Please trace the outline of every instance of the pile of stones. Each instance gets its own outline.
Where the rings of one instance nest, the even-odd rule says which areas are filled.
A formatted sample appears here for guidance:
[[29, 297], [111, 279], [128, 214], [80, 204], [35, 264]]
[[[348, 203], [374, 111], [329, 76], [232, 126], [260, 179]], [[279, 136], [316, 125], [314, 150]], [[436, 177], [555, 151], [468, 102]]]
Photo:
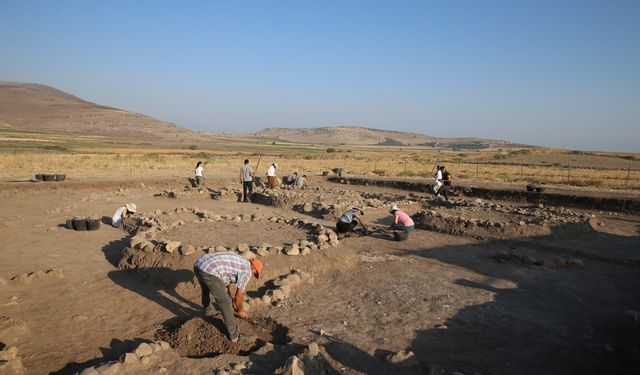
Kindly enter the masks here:
[[50, 269], [48, 270], [40, 270], [33, 272], [25, 273], [17, 275], [11, 278], [11, 282], [22, 284], [29, 284], [35, 280], [50, 279], [60, 279], [64, 278], [64, 273], [62, 269]]
[[[119, 361], [111, 361], [96, 367], [89, 367], [75, 374], [81, 375], [116, 374], [125, 372], [130, 373], [135, 373], [138, 371], [149, 372], [151, 369], [147, 367], [159, 364], [160, 356], [164, 351], [172, 351], [169, 343], [162, 341], [158, 341], [151, 343], [141, 343], [134, 351], [123, 354]], [[160, 367], [157, 372], [162, 373], [168, 372], [166, 368]], [[136, 371], [130, 371], [133, 366], [137, 366]]]
[[526, 265], [535, 265], [550, 268], [561, 268], [566, 267], [581, 268], [585, 266], [582, 260], [578, 258], [563, 258], [558, 256], [550, 259], [539, 259], [526, 252], [515, 250], [504, 251], [503, 249], [495, 252], [491, 257], [502, 263], [514, 263]]
[[0, 374], [21, 375], [27, 373], [25, 368], [22, 363], [20, 356], [18, 355], [18, 351], [17, 347], [13, 346], [6, 346], [0, 342]]

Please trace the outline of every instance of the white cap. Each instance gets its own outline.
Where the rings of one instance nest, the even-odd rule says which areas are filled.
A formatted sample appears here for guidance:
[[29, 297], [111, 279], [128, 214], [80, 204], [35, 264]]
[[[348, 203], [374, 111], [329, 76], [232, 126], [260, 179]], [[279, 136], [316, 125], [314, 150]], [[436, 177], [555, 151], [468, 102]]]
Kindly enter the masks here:
[[391, 213], [395, 211], [399, 211], [399, 207], [398, 209], [397, 205], [394, 204], [391, 208], [390, 211]]
[[124, 205], [126, 206], [124, 207], [128, 210], [127, 211], [134, 213], [136, 212], [137, 208], [135, 203], [128, 203]]

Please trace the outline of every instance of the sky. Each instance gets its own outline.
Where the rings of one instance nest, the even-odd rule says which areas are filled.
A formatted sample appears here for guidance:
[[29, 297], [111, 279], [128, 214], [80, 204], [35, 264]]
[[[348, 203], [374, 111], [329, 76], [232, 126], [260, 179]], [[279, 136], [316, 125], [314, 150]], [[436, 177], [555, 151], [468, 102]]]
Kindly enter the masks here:
[[65, 1], [0, 0], [0, 80], [46, 84], [90, 101], [137, 112], [198, 130], [231, 133], [249, 133], [268, 127], [317, 127], [346, 125], [415, 132], [442, 137], [483, 137], [527, 144], [573, 149], [640, 152], [640, 1], [542, 0], [354, 1], [350, 0], [322, 1], [99, 1], [95, 0]]

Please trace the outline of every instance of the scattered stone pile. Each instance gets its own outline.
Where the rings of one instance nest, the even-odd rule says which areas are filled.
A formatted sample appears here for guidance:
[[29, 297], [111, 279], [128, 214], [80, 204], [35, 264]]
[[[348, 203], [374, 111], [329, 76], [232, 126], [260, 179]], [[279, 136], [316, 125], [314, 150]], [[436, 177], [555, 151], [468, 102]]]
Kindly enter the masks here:
[[581, 268], [585, 266], [582, 260], [578, 258], [570, 258], [554, 257], [550, 259], [543, 259], [537, 258], [528, 253], [516, 249], [516, 250], [505, 251], [503, 250], [497, 251], [491, 256], [495, 259], [502, 263], [516, 263], [526, 265], [535, 265], [550, 268], [562, 268], [566, 267]]
[[257, 305], [264, 304], [268, 305], [271, 304], [280, 305], [278, 304], [290, 296], [293, 287], [301, 284], [304, 282], [312, 282], [312, 278], [310, 274], [299, 270], [294, 270], [287, 275], [281, 277], [273, 282], [274, 288], [267, 289], [264, 295], [260, 298], [253, 298], [248, 301], [249, 307], [253, 307]]
[[275, 372], [276, 374], [287, 375], [336, 375], [342, 373], [336, 369], [325, 359], [324, 354], [320, 352], [320, 348], [317, 343], [312, 343], [308, 345], [307, 350], [303, 353], [289, 357], [283, 366]]
[[[515, 236], [548, 234], [550, 226], [570, 224], [581, 225], [585, 224], [592, 225], [596, 222], [594, 215], [585, 214], [562, 208], [546, 208], [541, 204], [530, 207], [519, 207], [503, 206], [492, 203], [486, 203], [479, 199], [472, 201], [456, 201], [454, 210], [424, 210], [412, 216], [417, 228], [449, 234], [467, 236], [480, 239]], [[481, 219], [470, 217], [477, 213], [485, 213], [491, 211], [498, 213], [502, 220]]]
[[60, 279], [64, 278], [64, 273], [62, 269], [50, 269], [45, 271], [44, 270], [40, 270], [33, 272], [25, 273], [15, 276], [11, 278], [11, 282], [18, 284], [29, 284], [34, 281], [38, 280], [55, 279]]
[[212, 189], [200, 189], [191, 187], [187, 185], [181, 190], [174, 188], [170, 189], [154, 194], [155, 197], [160, 197], [174, 199], [184, 197], [188, 197], [201, 196], [206, 199], [239, 201], [242, 194], [241, 191], [232, 187], [224, 187], [217, 191]]
[[[111, 361], [96, 367], [89, 367], [77, 373], [79, 375], [113, 375], [121, 373], [126, 373], [151, 372], [151, 366], [157, 367], [160, 362], [160, 355], [165, 351], [172, 351], [170, 345], [164, 341], [157, 341], [152, 343], [141, 343], [133, 352], [129, 352], [122, 355], [119, 361]], [[167, 369], [163, 367], [159, 367], [155, 372], [160, 373], [166, 373]]]

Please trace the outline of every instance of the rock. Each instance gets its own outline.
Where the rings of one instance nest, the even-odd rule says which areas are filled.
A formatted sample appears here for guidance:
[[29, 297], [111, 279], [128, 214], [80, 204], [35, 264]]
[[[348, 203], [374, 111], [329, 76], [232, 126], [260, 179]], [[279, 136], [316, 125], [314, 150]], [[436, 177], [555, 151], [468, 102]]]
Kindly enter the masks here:
[[299, 360], [298, 356], [291, 356], [286, 362], [284, 368], [282, 372], [283, 375], [305, 375], [305, 367], [303, 362]]
[[392, 354], [387, 357], [387, 360], [391, 363], [405, 367], [412, 367], [420, 364], [412, 351], [401, 350], [399, 352]]
[[135, 364], [139, 362], [138, 356], [134, 353], [125, 353], [121, 358], [121, 363], [123, 363], [125, 365], [130, 365]]
[[289, 246], [285, 249], [285, 253], [288, 255], [292, 256], [296, 256], [300, 254], [300, 250], [297, 244], [294, 244]]
[[272, 299], [273, 301], [277, 301], [284, 300], [285, 298], [285, 296], [282, 290], [280, 289], [276, 289], [272, 291]]
[[234, 371], [240, 372], [245, 369], [246, 369], [246, 365], [243, 363], [238, 363], [234, 365], [233, 368]]
[[244, 258], [248, 260], [254, 259], [256, 258], [256, 254], [250, 251], [242, 251], [240, 255]]
[[315, 342], [308, 344], [308, 348], [309, 356], [313, 357], [318, 356], [319, 352], [319, 347], [317, 343]]
[[312, 212], [314, 211], [313, 207], [311, 203], [305, 203], [303, 206], [303, 212], [308, 213]]
[[219, 369], [216, 373], [216, 375], [229, 375], [228, 372], [223, 369]]
[[215, 251], [218, 252], [226, 252], [229, 250], [226, 247], [219, 245], [215, 247]]
[[277, 255], [281, 253], [283, 249], [281, 246], [274, 246], [270, 248], [269, 251], [271, 255]]
[[282, 293], [284, 297], [285, 298], [289, 297], [291, 293], [291, 287], [288, 285], [283, 285], [278, 288]]
[[538, 205], [537, 203], [537, 208], [542, 209], [544, 208], [544, 204], [543, 203], [539, 203]]
[[213, 215], [212, 219], [216, 221], [217, 222], [218, 222], [222, 221], [222, 217], [219, 215]]
[[118, 373], [122, 368], [122, 364], [118, 362], [112, 362], [105, 364], [97, 368], [97, 371], [102, 375], [114, 375]]
[[321, 234], [322, 235], [318, 235], [317, 240], [319, 245], [321, 245], [327, 242], [328, 242], [329, 239], [327, 235]]
[[263, 247], [261, 247], [257, 250], [257, 254], [262, 257], [266, 257], [270, 255], [269, 249], [268, 251], [267, 248]]
[[150, 345], [154, 353], [158, 352], [162, 350], [162, 348], [160, 344], [156, 342], [152, 343]]
[[311, 253], [311, 251], [309, 247], [304, 247], [300, 253], [300, 254], [304, 256], [305, 255], [307, 255]]
[[134, 350], [133, 354], [134, 353], [139, 357], [143, 357], [151, 355], [153, 351], [152, 347], [147, 343], [142, 343]]
[[339, 242], [336, 238], [335, 240], [331, 240], [330, 243], [331, 246], [333, 247], [337, 247], [339, 244]]
[[165, 341], [158, 341], [158, 343], [164, 351], [165, 350], [170, 350], [171, 348], [169, 343]]
[[196, 252], [195, 248], [191, 245], [183, 245], [180, 247], [180, 251], [181, 255], [186, 256], [194, 254]]
[[242, 220], [243, 219], [239, 216], [237, 216], [233, 218], [232, 221], [237, 222], [241, 222]]
[[172, 254], [179, 249], [179, 248], [181, 244], [179, 241], [166, 240], [168, 241], [165, 241], [164, 250], [165, 251]]
[[249, 251], [250, 249], [248, 244], [246, 243], [241, 243], [237, 245], [237, 247], [238, 251], [242, 253], [242, 252]]
[[566, 265], [569, 267], [575, 267], [580, 268], [584, 267], [584, 264], [582, 260], [577, 258], [571, 258], [566, 261]]
[[151, 359], [150, 356], [146, 356], [141, 358], [140, 363], [144, 365], [147, 365], [151, 363]]

